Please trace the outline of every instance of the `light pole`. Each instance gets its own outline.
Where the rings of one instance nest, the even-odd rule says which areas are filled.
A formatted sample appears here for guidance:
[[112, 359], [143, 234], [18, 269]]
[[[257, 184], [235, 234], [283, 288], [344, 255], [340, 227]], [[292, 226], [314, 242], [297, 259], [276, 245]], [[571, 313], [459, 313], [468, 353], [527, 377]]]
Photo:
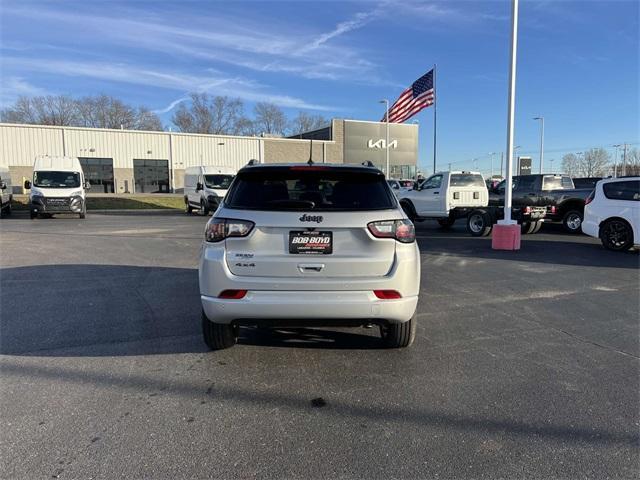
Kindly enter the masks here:
[[512, 0], [512, 19], [511, 38], [510, 61], [509, 78], [508, 101], [507, 129], [506, 150], [507, 154], [505, 199], [504, 204], [504, 219], [500, 223], [507, 226], [518, 225], [512, 219], [511, 215], [512, 201], [512, 160], [514, 153], [513, 143], [514, 137], [515, 94], [516, 86], [517, 43], [518, 25], [518, 14], [519, 0]]
[[535, 117], [532, 119], [537, 120], [541, 121], [540, 136], [540, 159], [539, 174], [543, 174], [543, 163], [544, 151], [543, 153], [544, 147], [544, 117]]
[[389, 99], [384, 99], [379, 101], [379, 103], [384, 103], [386, 107], [386, 112], [385, 116], [386, 124], [386, 141], [385, 145], [386, 151], [386, 174], [387, 178], [390, 178], [390, 171], [389, 148]]
[[490, 173], [490, 177], [492, 180], [493, 176], [493, 172], [494, 158], [494, 154], [495, 156], [496, 152], [490, 152], [489, 154], [491, 159]]
[[612, 146], [615, 147], [614, 169], [614, 178], [617, 177], [618, 168], [617, 164], [618, 160], [618, 149], [623, 145], [619, 144], [614, 145]]

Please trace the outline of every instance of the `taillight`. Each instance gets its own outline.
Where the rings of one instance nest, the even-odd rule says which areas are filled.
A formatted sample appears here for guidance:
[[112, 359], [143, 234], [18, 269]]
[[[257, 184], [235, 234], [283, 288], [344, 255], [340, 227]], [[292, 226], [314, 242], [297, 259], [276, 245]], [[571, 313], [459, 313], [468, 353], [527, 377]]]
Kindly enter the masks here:
[[397, 299], [402, 298], [401, 294], [398, 291], [394, 290], [374, 290], [374, 293], [377, 298], [385, 300]]
[[225, 290], [220, 293], [218, 297], [218, 298], [225, 299], [243, 299], [247, 292], [247, 290], [241, 290], [231, 289], [229, 290]]
[[531, 212], [531, 208], [530, 206], [526, 206], [525, 208], [524, 206], [523, 213], [526, 214], [530, 214]]
[[595, 190], [596, 189], [592, 190], [585, 200], [585, 205], [587, 205], [592, 202], [595, 196]]
[[411, 243], [415, 241], [415, 226], [408, 220], [387, 220], [383, 221], [370, 222], [367, 226], [372, 235], [377, 238], [392, 238], [402, 243]]
[[552, 214], [556, 214], [556, 206], [551, 206], [550, 209], [550, 213]]
[[233, 219], [217, 218], [212, 218], [207, 224], [205, 228], [205, 240], [208, 242], [218, 242], [230, 237], [246, 237], [251, 231], [255, 224], [250, 221]]

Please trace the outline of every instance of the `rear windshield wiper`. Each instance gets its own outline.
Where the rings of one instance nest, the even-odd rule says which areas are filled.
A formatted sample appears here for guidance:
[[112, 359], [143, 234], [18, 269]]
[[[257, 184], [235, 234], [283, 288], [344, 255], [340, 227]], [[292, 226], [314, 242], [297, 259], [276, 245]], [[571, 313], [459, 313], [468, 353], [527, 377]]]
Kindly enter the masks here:
[[315, 202], [308, 200], [283, 199], [282, 199], [280, 200], [273, 200], [266, 202], [269, 205], [277, 207], [295, 208], [308, 209], [312, 209], [316, 206]]

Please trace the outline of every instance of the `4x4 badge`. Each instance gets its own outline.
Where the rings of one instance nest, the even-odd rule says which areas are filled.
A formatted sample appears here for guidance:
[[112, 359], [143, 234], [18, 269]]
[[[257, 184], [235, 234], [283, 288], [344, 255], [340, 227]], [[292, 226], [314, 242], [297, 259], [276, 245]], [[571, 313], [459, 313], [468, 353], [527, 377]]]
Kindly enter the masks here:
[[302, 222], [314, 222], [319, 223], [323, 221], [323, 216], [315, 216], [304, 214], [298, 219]]

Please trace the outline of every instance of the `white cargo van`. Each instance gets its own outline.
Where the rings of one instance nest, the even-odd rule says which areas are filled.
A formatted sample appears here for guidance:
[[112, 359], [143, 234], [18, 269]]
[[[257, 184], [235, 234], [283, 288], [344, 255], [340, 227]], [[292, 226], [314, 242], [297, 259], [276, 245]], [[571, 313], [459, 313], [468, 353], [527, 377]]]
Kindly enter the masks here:
[[12, 199], [12, 182], [10, 173], [9, 169], [4, 167], [0, 167], [0, 197], [1, 201], [0, 212], [0, 216], [10, 215], [12, 207], [11, 205]]
[[85, 218], [86, 212], [86, 192], [90, 187], [89, 183], [85, 181], [84, 175], [78, 158], [68, 157], [39, 156], [35, 159], [33, 175], [33, 181], [25, 181], [24, 189], [30, 189], [29, 200], [30, 215], [32, 219], [40, 215], [50, 215], [58, 213], [67, 213], [78, 214], [80, 218]]
[[188, 215], [194, 210], [198, 210], [201, 214], [206, 215], [215, 210], [226, 194], [236, 173], [234, 169], [228, 167], [214, 166], [199, 166], [185, 169], [184, 188], [185, 211]]

